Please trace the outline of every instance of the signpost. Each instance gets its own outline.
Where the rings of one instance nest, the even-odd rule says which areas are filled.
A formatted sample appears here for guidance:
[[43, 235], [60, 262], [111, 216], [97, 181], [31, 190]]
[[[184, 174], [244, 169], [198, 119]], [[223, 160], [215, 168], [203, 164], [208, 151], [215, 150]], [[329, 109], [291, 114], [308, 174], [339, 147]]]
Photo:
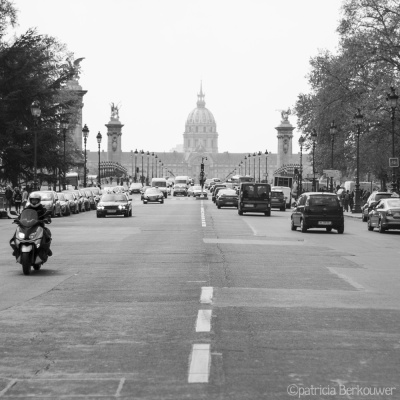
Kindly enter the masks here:
[[389, 167], [395, 168], [399, 167], [399, 158], [389, 158]]

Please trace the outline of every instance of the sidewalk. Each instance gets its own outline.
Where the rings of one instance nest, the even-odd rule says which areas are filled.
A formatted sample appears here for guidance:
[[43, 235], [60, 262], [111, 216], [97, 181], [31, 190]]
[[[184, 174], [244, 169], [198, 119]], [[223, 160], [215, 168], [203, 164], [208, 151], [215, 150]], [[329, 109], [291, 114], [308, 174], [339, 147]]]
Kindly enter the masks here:
[[357, 219], [362, 219], [362, 213], [354, 214], [350, 211], [347, 212], [345, 211], [344, 210], [343, 215], [346, 217]]

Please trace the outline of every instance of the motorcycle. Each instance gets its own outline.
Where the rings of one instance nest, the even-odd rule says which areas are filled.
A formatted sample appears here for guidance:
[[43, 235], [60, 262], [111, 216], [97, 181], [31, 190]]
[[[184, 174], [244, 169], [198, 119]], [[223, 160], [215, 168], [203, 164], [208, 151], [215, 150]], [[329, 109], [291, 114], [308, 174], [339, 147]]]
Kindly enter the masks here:
[[46, 217], [52, 213], [50, 212], [45, 213], [43, 221], [39, 219], [37, 211], [32, 209], [24, 209], [21, 214], [19, 219], [16, 219], [12, 222], [17, 224], [18, 226], [14, 235], [10, 241], [10, 245], [14, 251], [13, 255], [16, 257], [16, 261], [22, 265], [23, 275], [29, 275], [31, 270], [31, 266], [33, 266], [34, 270], [40, 270], [41, 266], [48, 260], [48, 253], [51, 241], [51, 237], [45, 237], [44, 232], [45, 224], [51, 224], [51, 219]]

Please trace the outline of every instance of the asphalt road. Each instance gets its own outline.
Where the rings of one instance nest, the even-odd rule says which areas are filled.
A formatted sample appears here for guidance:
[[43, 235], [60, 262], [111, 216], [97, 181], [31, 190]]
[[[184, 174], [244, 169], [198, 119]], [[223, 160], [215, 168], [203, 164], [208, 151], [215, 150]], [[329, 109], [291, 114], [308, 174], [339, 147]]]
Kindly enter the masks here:
[[133, 201], [133, 217], [97, 219], [94, 211], [52, 220], [53, 256], [43, 269], [24, 276], [12, 257], [8, 241], [15, 230], [8, 220], [0, 220], [0, 398], [79, 399], [252, 399], [400, 399], [399, 359], [400, 353], [400, 299], [399, 232], [367, 232], [366, 223], [346, 217], [344, 235], [315, 229], [305, 233], [290, 231], [290, 212], [273, 211], [271, 218], [260, 215], [238, 215], [235, 209], [217, 209], [211, 201], [169, 197], [164, 204], [142, 204], [135, 195]]

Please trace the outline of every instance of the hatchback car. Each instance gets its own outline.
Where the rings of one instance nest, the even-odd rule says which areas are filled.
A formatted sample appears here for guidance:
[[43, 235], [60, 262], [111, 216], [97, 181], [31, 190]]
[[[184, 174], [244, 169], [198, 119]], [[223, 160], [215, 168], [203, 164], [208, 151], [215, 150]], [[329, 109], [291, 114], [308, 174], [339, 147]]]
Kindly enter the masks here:
[[85, 189], [81, 189], [85, 194], [89, 201], [90, 208], [91, 210], [95, 210], [96, 209], [96, 205], [95, 196], [93, 192], [90, 188], [83, 188]]
[[362, 208], [362, 220], [363, 222], [367, 222], [369, 213], [378, 203], [381, 199], [389, 198], [393, 197], [391, 192], [382, 192], [376, 191], [371, 194]]
[[153, 202], [163, 204], [164, 202], [164, 195], [162, 191], [160, 189], [156, 188], [148, 188], [145, 192], [143, 196], [143, 204], [147, 204], [149, 202]]
[[89, 205], [87, 198], [84, 196], [82, 191], [75, 189], [77, 190], [72, 190], [62, 191], [62, 193], [74, 193], [78, 200], [79, 208], [79, 212], [83, 212], [86, 211], [87, 205], [88, 203]]
[[284, 194], [283, 191], [275, 190], [271, 190], [271, 208], [279, 208], [281, 212], [286, 210], [286, 199]]
[[69, 200], [66, 198], [64, 193], [57, 193], [58, 198], [60, 203], [62, 214], [63, 216], [67, 216], [71, 215], [71, 210], [69, 204]]
[[[61, 205], [56, 192], [52, 191], [38, 191], [33, 193], [39, 193], [41, 197], [41, 201], [42, 205], [46, 208], [46, 210], [51, 212], [51, 217], [59, 216], [59, 217], [63, 216], [62, 211]], [[29, 201], [28, 199], [27, 205], [29, 205]]]
[[216, 199], [216, 205], [219, 210], [222, 207], [233, 207], [237, 208], [238, 204], [238, 195], [235, 189], [221, 189], [218, 194], [217, 198]]
[[223, 189], [226, 189], [226, 185], [224, 184], [215, 184], [212, 191], [212, 196], [211, 198], [214, 203], [215, 203], [216, 199], [216, 197], [219, 191]]
[[63, 194], [65, 198], [69, 203], [69, 207], [71, 212], [75, 214], [78, 214], [79, 212], [79, 201], [77, 197], [74, 193], [66, 192], [61, 193]]
[[129, 190], [130, 195], [131, 194], [136, 193], [140, 193], [142, 186], [142, 184], [138, 182], [133, 182], [135, 183], [131, 183]]
[[371, 210], [368, 216], [368, 230], [372, 231], [376, 228], [378, 228], [379, 232], [383, 234], [386, 230], [393, 229], [400, 229], [400, 198], [391, 198], [389, 199], [384, 199], [380, 200], [378, 204]]
[[106, 193], [102, 195], [97, 206], [97, 218], [104, 217], [110, 215], [123, 215], [124, 217], [128, 217], [132, 216], [132, 203], [130, 199], [123, 193]]
[[336, 194], [323, 192], [307, 192], [309, 193], [304, 193], [299, 197], [298, 202], [294, 204], [294, 209], [291, 215], [291, 229], [296, 230], [299, 226], [302, 232], [306, 232], [310, 228], [323, 228], [330, 232], [333, 228], [341, 235], [344, 231], [344, 221], [343, 210], [337, 197]]

